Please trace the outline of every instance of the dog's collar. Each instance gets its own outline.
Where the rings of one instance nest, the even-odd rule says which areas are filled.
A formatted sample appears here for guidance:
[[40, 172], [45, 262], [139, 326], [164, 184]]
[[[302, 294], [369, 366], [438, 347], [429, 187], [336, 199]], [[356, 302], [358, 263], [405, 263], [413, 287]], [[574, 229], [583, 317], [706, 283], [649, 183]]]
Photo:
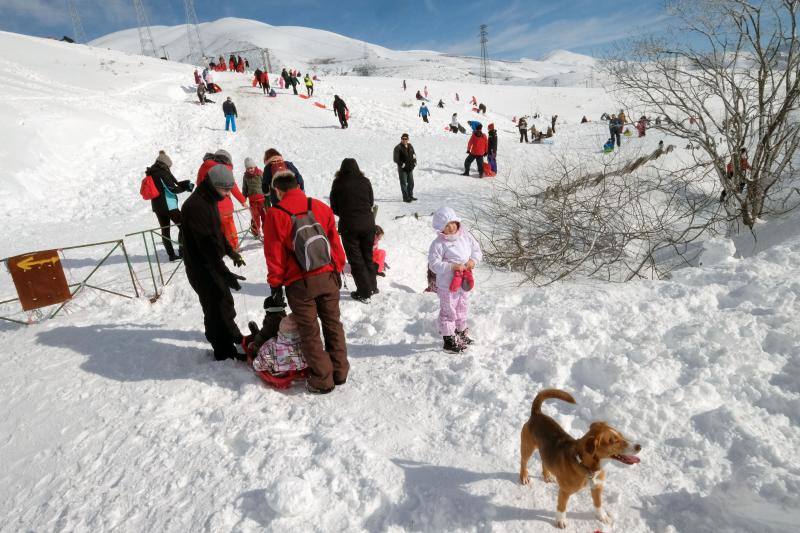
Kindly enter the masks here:
[[596, 476], [601, 472], [600, 468], [593, 470], [583, 463], [580, 453], [577, 453], [575, 457], [578, 464], [585, 471], [587, 479], [592, 487], [594, 487], [595, 483]]

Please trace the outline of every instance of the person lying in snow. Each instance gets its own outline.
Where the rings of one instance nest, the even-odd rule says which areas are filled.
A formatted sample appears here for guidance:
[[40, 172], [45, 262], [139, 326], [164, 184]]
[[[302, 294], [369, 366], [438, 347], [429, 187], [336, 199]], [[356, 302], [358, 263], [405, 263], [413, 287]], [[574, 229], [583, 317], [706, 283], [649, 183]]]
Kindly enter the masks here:
[[277, 377], [281, 377], [292, 371], [296, 372], [304, 370], [307, 366], [303, 356], [300, 341], [300, 335], [292, 313], [280, 320], [276, 336], [270, 338], [260, 346], [252, 364], [254, 371], [265, 372]]

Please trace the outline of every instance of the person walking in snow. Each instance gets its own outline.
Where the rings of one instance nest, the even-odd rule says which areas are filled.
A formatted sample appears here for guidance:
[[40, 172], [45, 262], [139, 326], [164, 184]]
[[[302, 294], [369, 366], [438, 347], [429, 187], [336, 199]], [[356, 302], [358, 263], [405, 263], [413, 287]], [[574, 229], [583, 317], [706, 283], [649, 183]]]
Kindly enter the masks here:
[[334, 95], [334, 101], [332, 106], [334, 113], [338, 118], [342, 129], [346, 129], [348, 126], [348, 117], [349, 111], [346, 104], [338, 95]]
[[444, 337], [443, 351], [450, 353], [459, 353], [465, 350], [473, 341], [469, 336], [467, 324], [469, 293], [474, 286], [473, 270], [477, 263], [482, 260], [482, 253], [478, 242], [464, 226], [455, 211], [448, 207], [442, 207], [433, 214], [432, 225], [437, 235], [429, 247], [428, 258], [428, 267], [436, 276], [437, 293], [440, 303], [438, 322], [439, 333]]
[[260, 83], [264, 94], [267, 94], [271, 92], [271, 89], [269, 81], [269, 75], [267, 71], [263, 71], [260, 75]]
[[468, 155], [464, 163], [464, 176], [468, 176], [472, 162], [477, 160], [479, 177], [483, 179], [483, 167], [484, 157], [488, 151], [488, 143], [487, 138], [482, 132], [482, 127], [479, 123], [468, 142], [467, 151]]
[[520, 117], [517, 123], [520, 135], [520, 143], [528, 143], [528, 135], [527, 122], [524, 116]]
[[226, 101], [222, 105], [222, 106], [226, 121], [225, 127], [225, 131], [229, 131], [229, 127], [234, 134], [236, 131], [236, 123], [235, 119], [238, 118], [238, 114], [235, 105], [232, 101], [231, 97], [227, 97]]
[[496, 130], [493, 123], [488, 124], [488, 162], [492, 172], [497, 173], [497, 164], [496, 159], [498, 144], [498, 138]]
[[559, 115], [553, 115], [551, 118], [551, 123], [552, 133], [554, 134], [556, 131], [556, 123], [558, 116]]
[[252, 158], [248, 157], [244, 160], [245, 168], [245, 172], [243, 176], [242, 189], [242, 194], [247, 198], [250, 209], [251, 219], [251, 223], [250, 228], [251, 234], [260, 240], [263, 240], [262, 229], [265, 222], [266, 213], [265, 202], [265, 197], [263, 189], [263, 174]]
[[330, 194], [330, 207], [339, 218], [338, 227], [344, 249], [356, 286], [356, 291], [350, 293], [353, 299], [364, 303], [368, 302], [371, 296], [378, 293], [376, 278], [377, 270], [373, 261], [373, 248], [375, 241], [375, 218], [373, 213], [374, 199], [372, 187], [369, 179], [364, 176], [355, 159], [345, 158], [342, 162], [333, 182]]
[[621, 146], [621, 135], [624, 123], [615, 115], [612, 114], [609, 123], [609, 130], [611, 139], [616, 141], [617, 148]]
[[[264, 308], [285, 308], [284, 291], [301, 337], [301, 344], [309, 371], [306, 385], [307, 391], [313, 394], [326, 394], [346, 382], [349, 370], [345, 334], [340, 318], [339, 297], [342, 284], [341, 277], [345, 262], [345, 255], [331, 208], [319, 200], [308, 198], [300, 189], [293, 173], [288, 169], [278, 172], [273, 178], [272, 184], [280, 200], [278, 205], [270, 208], [267, 213], [264, 251], [267, 264], [267, 278], [272, 294], [264, 301]], [[301, 265], [295, 252], [294, 223], [297, 216], [302, 220], [312, 217], [326, 238], [327, 261], [324, 265], [308, 270], [305, 265]], [[323, 242], [318, 239], [306, 241], [308, 248]], [[320, 323], [325, 344], [320, 340]]]
[[405, 91], [407, 90], [407, 86], [405, 78], [403, 81], [403, 90]]
[[236, 313], [230, 290], [241, 290], [240, 281], [246, 278], [230, 272], [222, 257], [228, 256], [236, 267], [244, 266], [245, 262], [239, 254], [232, 249], [228, 241], [221, 232], [218, 203], [228, 196], [235, 183], [231, 170], [224, 165], [217, 165], [209, 170], [207, 178], [197, 187], [184, 204], [181, 210], [182, 225], [180, 239], [186, 274], [190, 285], [198, 296], [203, 313], [206, 339], [210, 342], [216, 361], [238, 357], [236, 346], [244, 339], [235, 321]]
[[416, 156], [414, 148], [409, 142], [409, 136], [406, 132], [401, 135], [401, 142], [394, 148], [393, 155], [393, 160], [397, 166], [402, 197], [404, 202], [409, 203], [417, 200], [413, 195], [414, 184], [413, 171], [417, 162]]
[[428, 118], [430, 114], [430, 112], [425, 103], [423, 102], [419, 110], [418, 116], [422, 117], [423, 122], [428, 123], [429, 123]]
[[181, 252], [175, 253], [171, 236], [170, 222], [175, 223], [178, 227], [178, 239], [180, 243], [180, 235], [181, 213], [178, 207], [178, 194], [184, 192], [191, 192], [195, 187], [189, 180], [177, 181], [171, 172], [172, 160], [162, 149], [157, 157], [155, 163], [150, 167], [146, 169], [146, 175], [151, 176], [156, 187], [160, 194], [151, 200], [151, 207], [157, 218], [161, 230], [162, 242], [170, 261], [175, 261], [181, 257]]
[[262, 188], [266, 195], [269, 190], [269, 205], [277, 205], [279, 201], [276, 191], [271, 185], [273, 176], [282, 170], [290, 170], [294, 175], [300, 189], [304, 192], [304, 181], [302, 176], [296, 166], [290, 161], [286, 161], [278, 150], [274, 148], [270, 148], [265, 151], [264, 158], [264, 167], [262, 183]]
[[307, 93], [309, 97], [313, 96], [313, 92], [314, 86], [313, 81], [309, 75], [308, 72], [304, 77], [304, 81], [307, 91]]

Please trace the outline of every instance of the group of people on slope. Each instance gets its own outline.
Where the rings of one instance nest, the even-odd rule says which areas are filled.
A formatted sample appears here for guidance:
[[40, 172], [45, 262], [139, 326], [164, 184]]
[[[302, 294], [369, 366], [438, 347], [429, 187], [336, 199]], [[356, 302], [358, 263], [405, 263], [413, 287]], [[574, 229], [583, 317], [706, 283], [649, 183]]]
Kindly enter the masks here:
[[[544, 139], [554, 137], [558, 115], [553, 115], [551, 118], [551, 123], [546, 131], [538, 130], [533, 122], [528, 129], [528, 116], [523, 114], [517, 121], [517, 125], [520, 136], [520, 143], [541, 143]], [[530, 142], [528, 135], [529, 130], [530, 132]]]

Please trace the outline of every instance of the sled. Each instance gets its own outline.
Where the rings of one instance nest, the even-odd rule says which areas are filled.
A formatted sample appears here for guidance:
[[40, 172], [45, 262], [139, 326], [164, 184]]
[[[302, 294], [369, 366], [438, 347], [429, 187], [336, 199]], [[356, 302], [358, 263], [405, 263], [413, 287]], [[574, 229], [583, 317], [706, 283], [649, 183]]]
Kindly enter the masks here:
[[349, 120], [350, 118], [350, 114], [349, 109], [346, 109], [346, 113], [345, 120]]
[[496, 173], [492, 170], [490, 165], [488, 162], [484, 162], [483, 167], [483, 176], [486, 177], [495, 177]]
[[461, 125], [459, 123], [458, 129], [459, 133], [463, 133], [462, 134], [466, 133], [466, 129]]
[[298, 96], [303, 99], [308, 99], [311, 97], [308, 95], [299, 94]]
[[322, 109], [326, 109], [326, 105], [320, 102], [314, 102], [314, 105]]
[[472, 110], [473, 113], [479, 113], [479, 109], [477, 107], [473, 107]]
[[276, 389], [282, 390], [290, 388], [295, 381], [305, 380], [307, 376], [307, 369], [299, 371], [291, 371], [282, 376], [276, 376], [264, 371], [253, 371], [262, 381]]

